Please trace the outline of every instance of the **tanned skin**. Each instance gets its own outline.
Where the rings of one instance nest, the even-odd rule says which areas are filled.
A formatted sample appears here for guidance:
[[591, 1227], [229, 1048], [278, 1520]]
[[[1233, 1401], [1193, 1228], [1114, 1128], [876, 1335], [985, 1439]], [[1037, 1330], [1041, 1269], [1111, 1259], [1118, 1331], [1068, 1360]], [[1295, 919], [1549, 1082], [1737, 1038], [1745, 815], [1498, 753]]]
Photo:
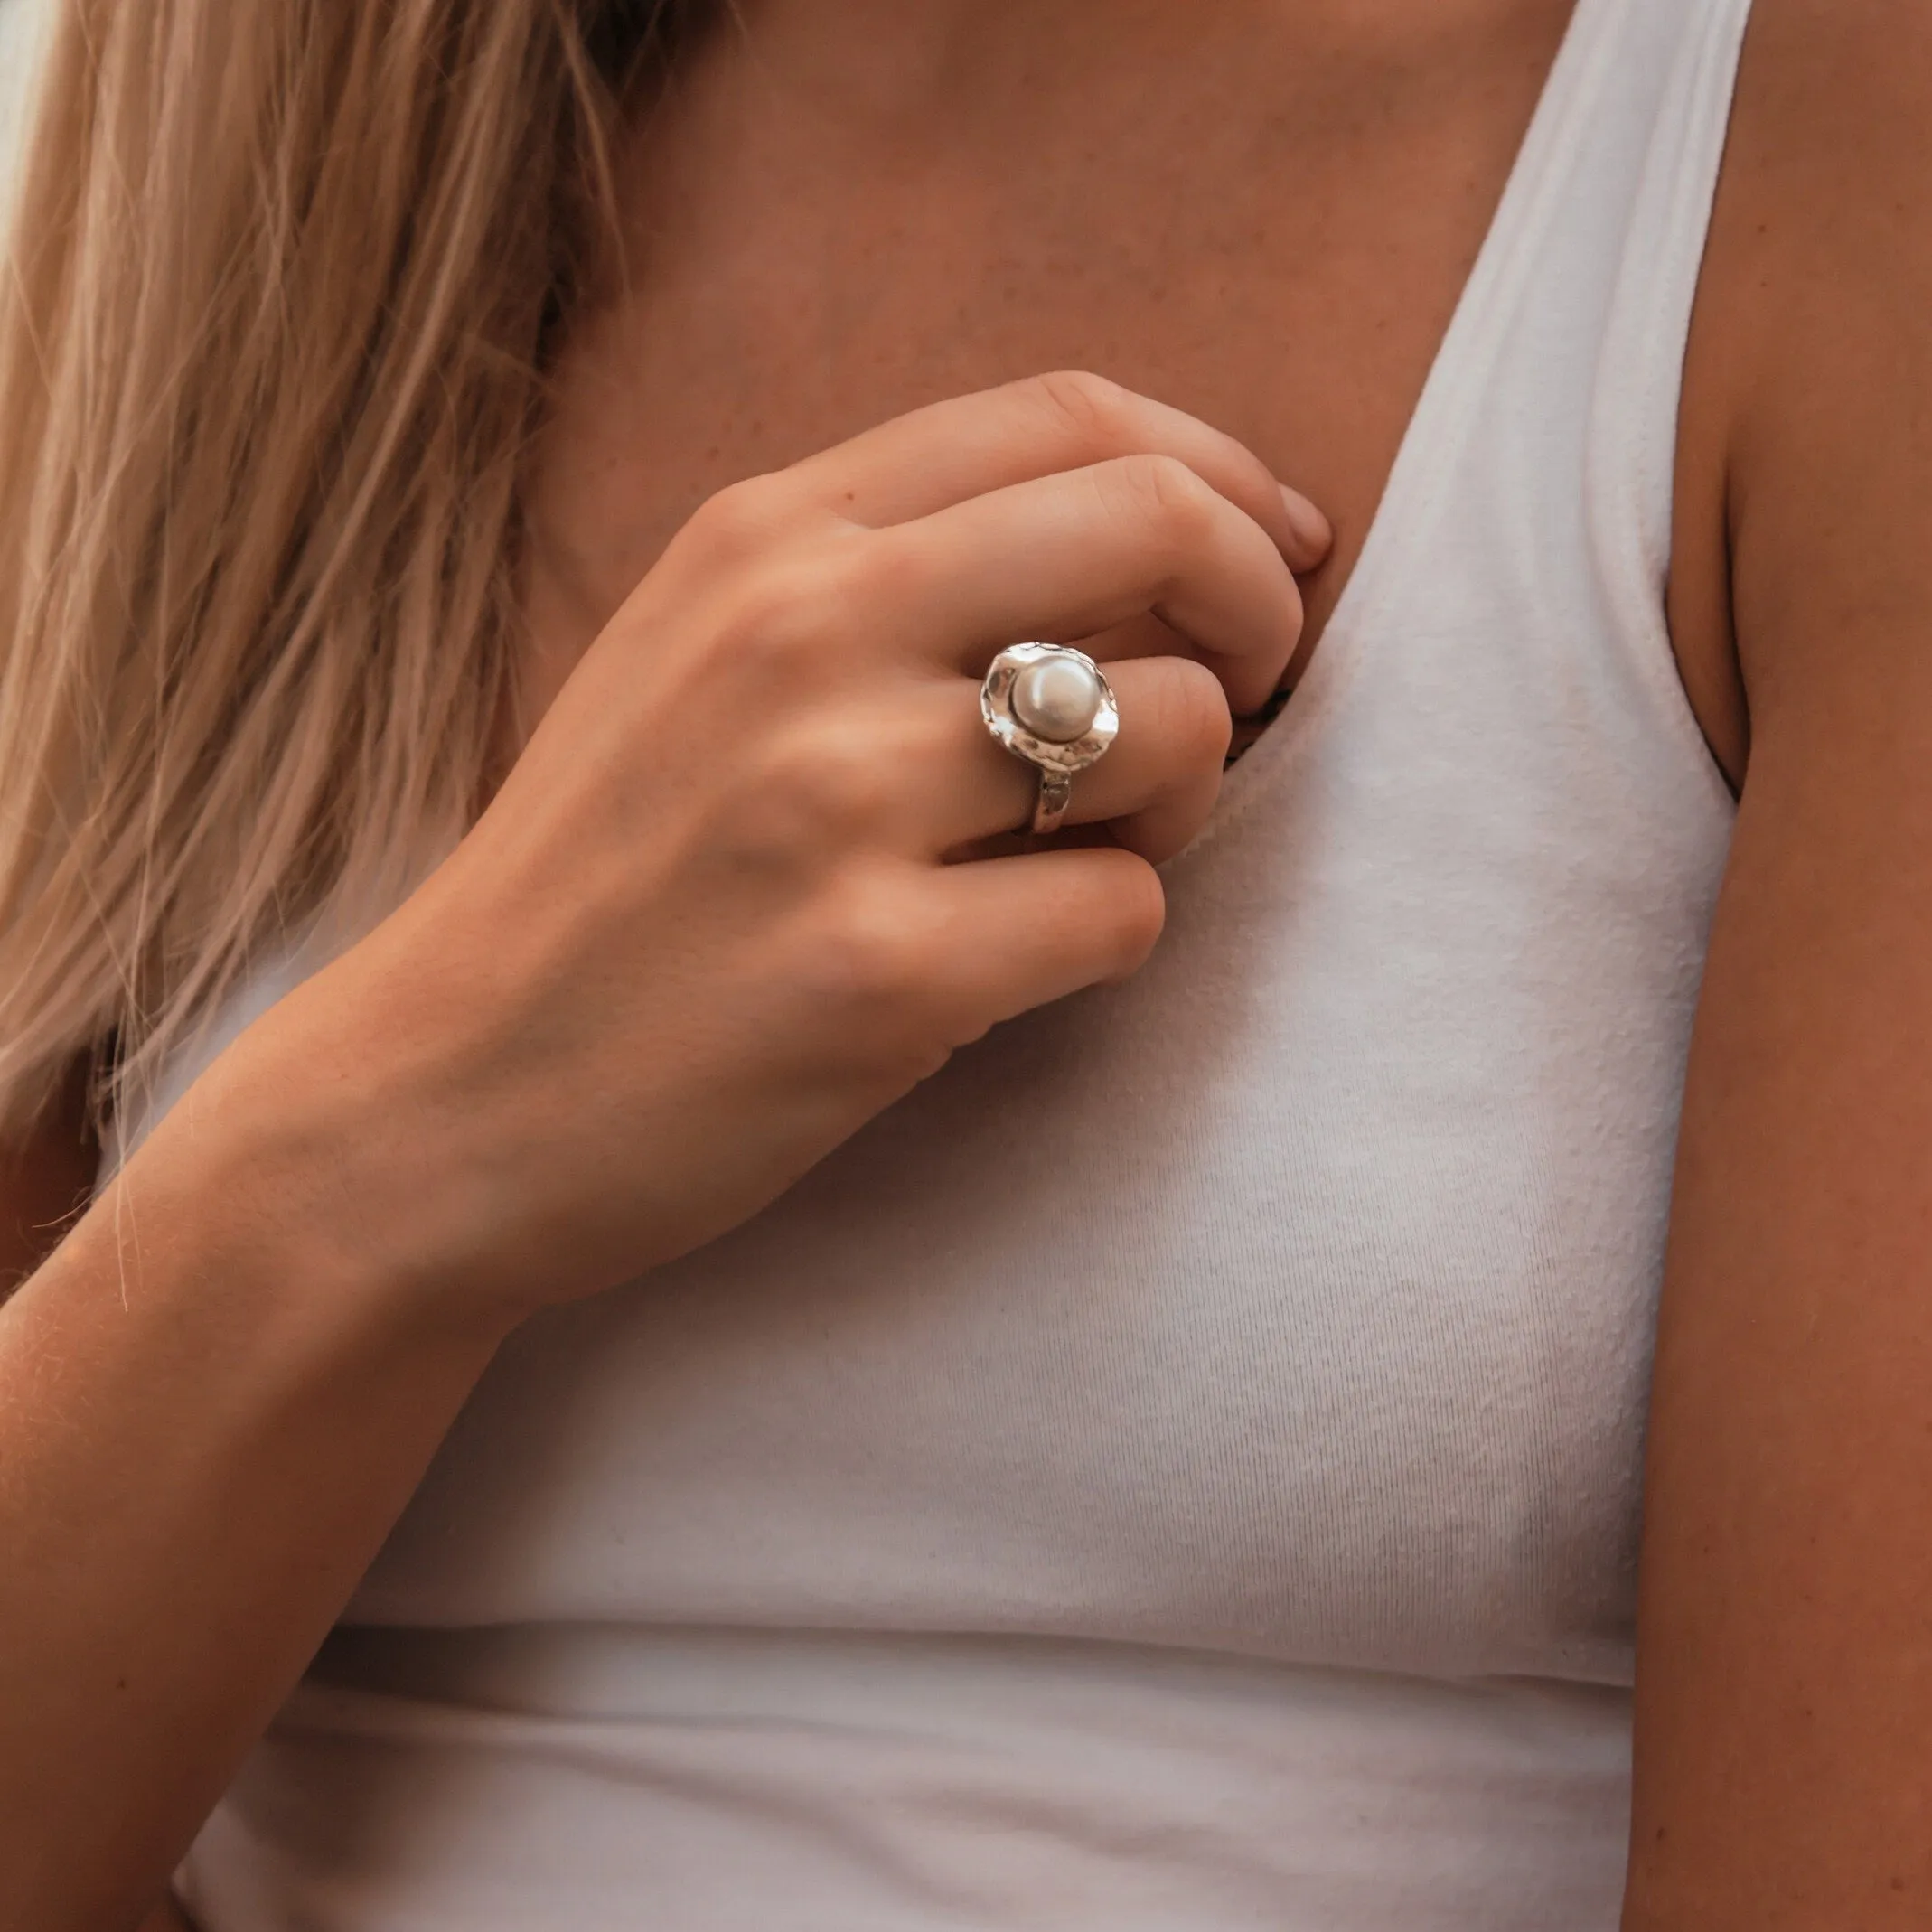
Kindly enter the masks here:
[[[1684, 468], [1706, 539], [1683, 545], [1676, 602], [1688, 635], [1710, 634], [1729, 602], [1749, 722], [1749, 768], [1695, 1033], [1682, 1135], [1655, 1391], [1639, 1630], [1637, 1777], [1628, 1931], [1897, 1932], [1932, 1925], [1932, 11], [1892, 0], [1758, 0], [1692, 353]], [[1729, 588], [1711, 560], [1722, 535]]]
[[[1695, 1032], [1665, 1289], [1642, 1571], [1636, 1815], [1626, 1932], [1903, 1932], [1932, 1916], [1932, 13], [1906, 0], [1758, 0], [1686, 370], [1669, 616], [1687, 694], [1741, 807]], [[1336, 543], [1306, 587], [1305, 661], [1338, 596], [1563, 29], [1566, 0], [1243, 0], [1205, 10], [1145, 0], [855, 0], [836, 9], [775, 0], [746, 9], [759, 61], [721, 36], [625, 157], [633, 218], [648, 270], [633, 295], [576, 332], [534, 485], [531, 685], [538, 712], [691, 509], [723, 484], [793, 460], [901, 409], [1049, 367], [1085, 366], [1224, 428], [1329, 512]], [[202, 1669], [207, 1721], [167, 1732], [201, 1787], [218, 1780], [353, 1582], [488, 1346], [412, 1329], [356, 1361], [413, 1362], [408, 1396], [362, 1377], [354, 1456], [331, 1462], [323, 1442], [352, 1404], [306, 1385], [308, 1408], [273, 1428], [206, 1419], [209, 1468], [246, 1447], [250, 1505], [308, 1505], [304, 1572], [268, 1590], [254, 1566], [286, 1559], [212, 1537], [213, 1481], [138, 1498], [180, 1543], [220, 1550], [197, 1573], [204, 1604], [280, 1608], [292, 1634], [278, 1646], [152, 1636], [174, 1600], [145, 1545], [90, 1571], [108, 1704], [155, 1684], [112, 1689], [120, 1649], [164, 1674]], [[188, 1281], [247, 1282], [260, 1228], [286, 1210], [238, 1160], [219, 1213], [184, 1169], [158, 1190]], [[80, 1242], [62, 1340], [69, 1391], [139, 1390], [117, 1347], [107, 1260]], [[134, 1393], [21, 1509], [80, 1517], [126, 1488], [145, 1413]], [[61, 1123], [15, 1165], [0, 1224], [54, 1224], [86, 1172]], [[97, 1778], [133, 1792], [171, 1773], [159, 1744], [103, 1717]], [[131, 1888], [193, 1828], [182, 1815], [129, 1856]], [[167, 1416], [193, 1411], [200, 1367], [161, 1351], [152, 1374], [182, 1378]], [[1168, 648], [1147, 619], [1109, 647]], [[7, 1644], [33, 1635], [8, 1608]]]

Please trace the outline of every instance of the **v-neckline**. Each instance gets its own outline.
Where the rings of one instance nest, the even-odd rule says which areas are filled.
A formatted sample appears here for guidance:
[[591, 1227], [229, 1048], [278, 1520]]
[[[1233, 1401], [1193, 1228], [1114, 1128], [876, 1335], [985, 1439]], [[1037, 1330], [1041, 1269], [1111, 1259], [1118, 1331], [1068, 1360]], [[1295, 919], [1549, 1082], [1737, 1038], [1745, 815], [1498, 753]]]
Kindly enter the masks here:
[[1533, 267], [1534, 245], [1560, 169], [1557, 164], [1596, 67], [1588, 58], [1599, 17], [1615, 0], [1576, 0], [1478, 250], [1403, 432], [1363, 543], [1306, 670], [1281, 710], [1231, 766], [1224, 781], [1217, 821], [1294, 755], [1340, 683], [1376, 611], [1398, 576], [1403, 540], [1433, 496], [1438, 465], [1481, 391], [1468, 366], [1489, 335], [1489, 317], [1514, 296]]

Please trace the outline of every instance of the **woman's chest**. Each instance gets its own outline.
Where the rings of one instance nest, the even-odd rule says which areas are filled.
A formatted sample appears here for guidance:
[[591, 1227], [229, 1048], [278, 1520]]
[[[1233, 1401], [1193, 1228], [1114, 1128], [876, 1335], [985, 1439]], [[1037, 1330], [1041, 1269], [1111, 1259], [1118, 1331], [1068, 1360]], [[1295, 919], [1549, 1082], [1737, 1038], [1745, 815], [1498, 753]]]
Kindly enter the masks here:
[[537, 1325], [506, 1351], [368, 1584], [358, 1617], [428, 1624], [585, 1618], [1083, 1633], [1401, 1669], [1614, 1674], [1625, 1661], [1645, 1384], [1684, 1046], [1731, 811], [1684, 707], [1661, 623], [1667, 446], [1723, 95], [1674, 87], [1736, 28], [1736, 13], [1598, 0], [1422, 399], [1349, 599], [1283, 722], [1235, 774], [1208, 835], [1168, 870], [1169, 933], [1140, 977], [1001, 1028], [736, 1235], [632, 1289]]
[[917, 405], [1057, 367], [1090, 368], [1233, 432], [1326, 509], [1338, 530], [1336, 554], [1309, 588], [1310, 646], [1350, 575], [1402, 436], [1504, 187], [1569, 12], [1568, 0], [1483, 0], [1408, 33], [1293, 22], [1294, 8], [1195, 35], [1164, 70], [1095, 81], [1092, 97], [971, 128], [839, 149], [761, 120], [719, 131], [694, 108], [634, 157], [631, 289], [578, 327], [566, 355], [532, 491], [534, 628], [551, 688], [694, 508], [718, 487], [788, 463]]
[[1521, 784], [1470, 785], [1482, 755], [1540, 783], [1549, 768], [1470, 735], [1467, 764], [1389, 796], [1365, 762], [1267, 755], [1242, 818], [1175, 869], [1168, 938], [1139, 980], [1005, 1027], [866, 1132], [752, 1225], [634, 1287], [545, 1319], [513, 1342], [464, 1418], [355, 1609], [358, 1620], [404, 1623], [594, 1621], [1034, 1632], [1243, 1650], [1304, 1662], [1426, 1672], [1618, 1676], [1626, 1664], [1645, 1388], [1678, 1089], [1714, 843], [1625, 812], [1614, 841], [1537, 847], [1520, 821]]

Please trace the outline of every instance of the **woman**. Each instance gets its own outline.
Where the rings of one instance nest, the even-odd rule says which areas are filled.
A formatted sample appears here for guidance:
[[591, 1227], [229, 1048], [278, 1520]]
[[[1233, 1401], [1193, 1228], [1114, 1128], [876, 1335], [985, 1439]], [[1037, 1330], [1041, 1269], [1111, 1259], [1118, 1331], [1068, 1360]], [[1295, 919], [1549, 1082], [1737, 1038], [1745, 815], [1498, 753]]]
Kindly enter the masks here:
[[[0, 1917], [8, 1926], [250, 1927], [1299, 1927], [1324, 1931], [1920, 1926], [1927, 1912], [1924, 1200], [1932, 799], [1932, 30], [1895, 0], [1298, 1], [755, 4], [727, 16], [608, 0], [67, 0], [42, 96], [1, 343], [1, 1053], [20, 1288], [1, 1314]], [[1295, 695], [1219, 787], [1231, 726]], [[1064, 650], [1021, 692], [1004, 652], [1042, 639]]]

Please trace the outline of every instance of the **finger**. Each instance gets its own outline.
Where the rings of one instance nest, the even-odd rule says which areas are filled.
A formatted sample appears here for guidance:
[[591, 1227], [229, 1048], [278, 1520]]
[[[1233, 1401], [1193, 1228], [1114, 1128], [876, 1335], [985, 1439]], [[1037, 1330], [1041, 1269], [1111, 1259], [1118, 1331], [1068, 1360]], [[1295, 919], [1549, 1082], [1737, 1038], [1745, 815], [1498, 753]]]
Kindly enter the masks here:
[[[1117, 844], [1157, 865], [1182, 851], [1202, 830], [1218, 798], [1232, 735], [1232, 720], [1224, 691], [1207, 669], [1187, 659], [1168, 657], [1126, 663], [1109, 678], [1123, 708], [1121, 730], [1106, 756], [1074, 779], [1067, 819], [1074, 824], [1103, 823]], [[1138, 723], [1130, 727], [1125, 708], [1130, 704]], [[1110, 770], [1124, 749], [1127, 755], [1117, 770]]]
[[[1110, 751], [1074, 780], [1066, 825], [1106, 824], [1118, 843], [1157, 864], [1181, 849], [1199, 831], [1217, 797], [1232, 724], [1224, 693], [1206, 669], [1186, 659], [1139, 660], [1109, 668], [1121, 722]], [[896, 755], [917, 776], [915, 794], [903, 819], [901, 842], [907, 850], [971, 858], [977, 844], [1025, 828], [1030, 821], [1039, 785], [1036, 768], [1004, 749], [984, 727], [976, 684], [953, 679], [914, 699], [920, 715]]]
[[1139, 455], [996, 491], [863, 539], [876, 549], [863, 577], [881, 635], [914, 641], [961, 671], [980, 671], [997, 650], [1012, 642], [1091, 637], [1150, 610], [1167, 623], [1220, 680], [1237, 715], [1257, 708], [1276, 687], [1299, 639], [1302, 613], [1299, 593], [1288, 566], [1261, 527], [1175, 458]]
[[1158, 875], [1143, 858], [1116, 848], [1048, 850], [944, 868], [930, 877], [929, 937], [941, 978], [937, 988], [960, 1045], [976, 1037], [988, 1027], [1087, 987], [1125, 978], [1144, 962], [1164, 924], [1165, 903]]
[[796, 465], [784, 474], [822, 505], [856, 522], [876, 528], [909, 521], [993, 490], [1131, 455], [1162, 455], [1184, 463], [1267, 532], [1293, 569], [1306, 573], [1320, 562], [1333, 542], [1327, 519], [1307, 498], [1281, 484], [1261, 460], [1238, 441], [1184, 412], [1083, 372], [1059, 371], [913, 411]]

